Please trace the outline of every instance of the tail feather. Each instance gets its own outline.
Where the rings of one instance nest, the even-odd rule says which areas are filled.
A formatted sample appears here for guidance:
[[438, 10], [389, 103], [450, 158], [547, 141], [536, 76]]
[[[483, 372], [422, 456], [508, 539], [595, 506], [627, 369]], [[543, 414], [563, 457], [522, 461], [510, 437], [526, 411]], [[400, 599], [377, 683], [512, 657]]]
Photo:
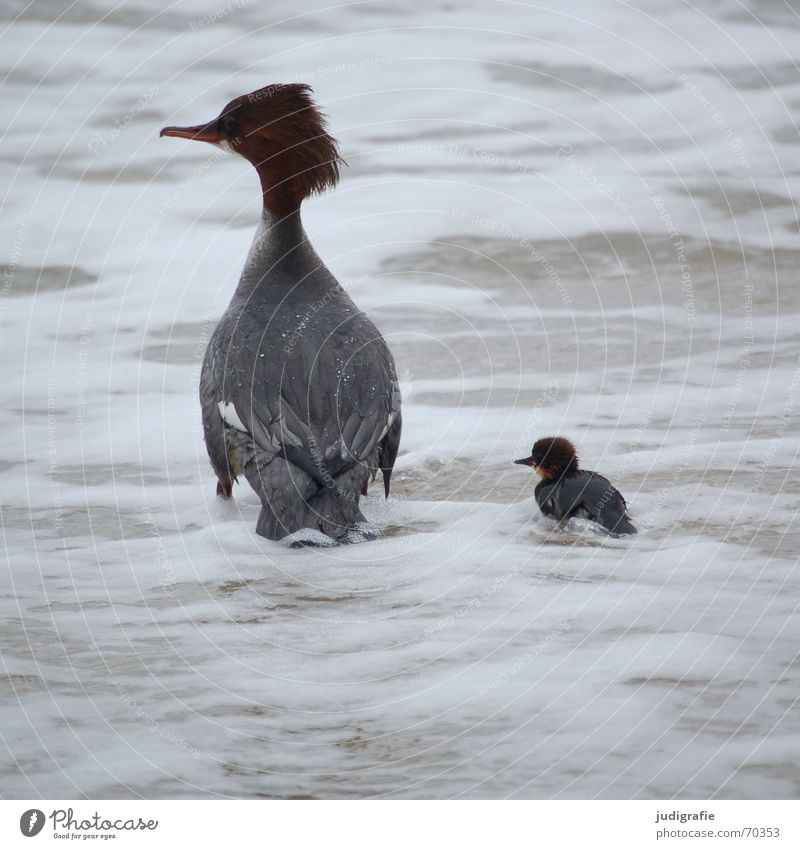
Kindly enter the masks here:
[[380, 445], [378, 459], [383, 478], [384, 485], [385, 497], [388, 498], [390, 491], [390, 486], [393, 469], [398, 454], [402, 429], [402, 417], [399, 412]]
[[366, 521], [359, 508], [359, 493], [362, 485], [363, 469], [355, 466], [336, 478], [336, 488], [320, 487], [317, 481], [282, 457], [275, 457], [258, 469], [256, 461], [245, 467], [244, 471], [250, 484], [259, 496], [262, 506], [256, 527], [257, 534], [273, 540], [279, 540], [300, 530], [308, 528], [319, 531], [335, 540], [344, 540], [357, 525]]
[[[263, 502], [256, 527], [257, 534], [272, 540], [280, 540], [289, 535], [303, 529], [311, 529], [316, 530], [337, 541], [345, 540], [356, 525], [366, 521], [355, 501], [349, 501], [344, 494], [335, 497], [329, 490], [324, 490], [308, 502], [296, 505], [290, 512], [283, 510], [279, 511], [269, 502]], [[349, 502], [349, 509], [342, 510], [342, 505]]]
[[608, 528], [612, 535], [616, 536], [631, 535], [637, 534], [637, 529], [631, 522], [629, 518], [626, 514], [623, 514], [615, 524]]

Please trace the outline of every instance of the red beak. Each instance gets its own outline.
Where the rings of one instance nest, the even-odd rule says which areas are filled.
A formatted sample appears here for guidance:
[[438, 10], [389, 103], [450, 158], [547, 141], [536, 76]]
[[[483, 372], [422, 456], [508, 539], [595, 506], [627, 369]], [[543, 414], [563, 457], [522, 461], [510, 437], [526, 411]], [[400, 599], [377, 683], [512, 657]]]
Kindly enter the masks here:
[[176, 137], [208, 142], [216, 145], [224, 139], [216, 127], [216, 119], [204, 125], [185, 127], [170, 126], [163, 128], [160, 132], [160, 137]]

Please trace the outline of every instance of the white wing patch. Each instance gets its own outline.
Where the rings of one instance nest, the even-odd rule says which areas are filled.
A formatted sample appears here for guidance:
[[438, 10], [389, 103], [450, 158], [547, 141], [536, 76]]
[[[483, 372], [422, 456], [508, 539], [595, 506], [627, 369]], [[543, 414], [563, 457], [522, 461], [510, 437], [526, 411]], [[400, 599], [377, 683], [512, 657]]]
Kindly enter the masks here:
[[388, 417], [387, 425], [383, 428], [379, 437], [378, 441], [380, 442], [385, 437], [392, 425], [397, 416], [397, 412], [391, 412]]
[[218, 408], [223, 421], [230, 426], [244, 433], [249, 433], [237, 413], [233, 403], [220, 401], [218, 404]]

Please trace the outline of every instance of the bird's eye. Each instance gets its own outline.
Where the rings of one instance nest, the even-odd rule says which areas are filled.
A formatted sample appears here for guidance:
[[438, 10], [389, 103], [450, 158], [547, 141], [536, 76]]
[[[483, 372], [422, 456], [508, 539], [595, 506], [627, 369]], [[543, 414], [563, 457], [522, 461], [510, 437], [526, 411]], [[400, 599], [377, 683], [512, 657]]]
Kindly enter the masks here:
[[234, 133], [238, 127], [238, 120], [236, 116], [232, 114], [229, 114], [222, 117], [221, 122], [221, 128], [226, 133]]

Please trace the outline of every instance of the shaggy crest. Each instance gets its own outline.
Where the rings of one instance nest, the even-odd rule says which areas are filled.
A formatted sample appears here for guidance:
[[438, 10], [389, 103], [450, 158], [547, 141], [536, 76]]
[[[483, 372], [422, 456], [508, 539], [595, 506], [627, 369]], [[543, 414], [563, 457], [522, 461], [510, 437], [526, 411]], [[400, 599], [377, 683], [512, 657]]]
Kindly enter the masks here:
[[164, 135], [206, 141], [240, 154], [253, 164], [260, 177], [265, 205], [272, 213], [283, 216], [296, 211], [305, 198], [337, 184], [341, 162], [337, 142], [327, 133], [325, 120], [311, 97], [312, 89], [307, 84], [275, 84], [236, 98], [226, 105], [219, 116], [206, 124], [190, 127], [168, 127], [160, 132]]
[[578, 459], [575, 447], [568, 439], [561, 437], [547, 437], [539, 440], [534, 444], [531, 455], [532, 465], [539, 467], [552, 475], [558, 476], [567, 473], [578, 471]]

